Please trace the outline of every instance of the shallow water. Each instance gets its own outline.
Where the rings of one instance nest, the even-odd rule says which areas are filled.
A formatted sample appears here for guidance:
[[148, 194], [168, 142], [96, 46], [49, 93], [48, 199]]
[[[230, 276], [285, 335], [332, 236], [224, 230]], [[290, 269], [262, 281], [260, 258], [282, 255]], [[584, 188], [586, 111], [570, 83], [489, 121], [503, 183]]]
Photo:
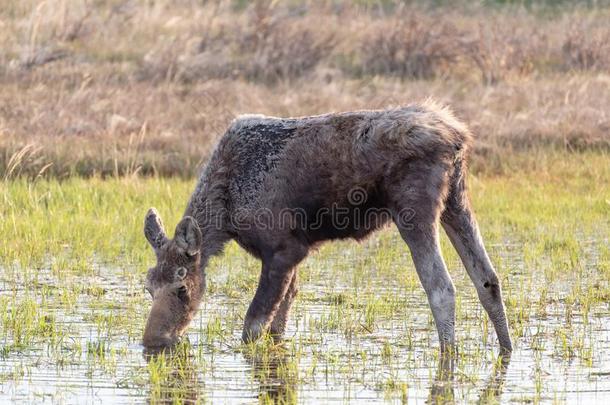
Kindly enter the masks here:
[[524, 264], [522, 245], [508, 242], [489, 246], [493, 262], [500, 262], [516, 349], [510, 358], [498, 358], [495, 336], [456, 257], [449, 255], [447, 262], [458, 291], [457, 334], [460, 352], [454, 362], [438, 358], [437, 339], [424, 293], [418, 284], [406, 249], [391, 231], [362, 244], [346, 243], [317, 252], [301, 266], [301, 289], [283, 345], [239, 345], [241, 321], [252, 292], [235, 281], [251, 284], [256, 277], [257, 263], [232, 249], [210, 268], [208, 278], [212, 289], [177, 353], [146, 356], [138, 342], [150, 303], [141, 288], [142, 272], [100, 264], [83, 274], [57, 274], [47, 269], [5, 272], [0, 283], [0, 297], [5, 318], [12, 311], [34, 311], [30, 336], [17, 338], [17, 324], [0, 337], [0, 403], [8, 400], [41, 403], [130, 403], [166, 401], [229, 403], [250, 403], [273, 399], [311, 403], [360, 401], [425, 403], [434, 400], [441, 402], [533, 402], [610, 403], [610, 309], [607, 298], [595, 299], [587, 308], [570, 297], [576, 283], [581, 291], [595, 291], [595, 274], [599, 265], [595, 247], [608, 241], [592, 237], [584, 252], [586, 266], [575, 275], [557, 276], [554, 282]]

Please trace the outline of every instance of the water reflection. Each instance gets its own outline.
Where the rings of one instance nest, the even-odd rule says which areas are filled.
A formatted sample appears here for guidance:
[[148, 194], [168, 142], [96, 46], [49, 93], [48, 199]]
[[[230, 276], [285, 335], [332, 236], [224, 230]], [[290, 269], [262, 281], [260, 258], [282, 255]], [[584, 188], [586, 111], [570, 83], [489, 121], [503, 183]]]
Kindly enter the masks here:
[[252, 369], [253, 374], [259, 385], [259, 400], [264, 403], [296, 403], [297, 399], [298, 365], [288, 351], [283, 343], [268, 346], [261, 350], [256, 350], [245, 352], [244, 357]]
[[510, 352], [499, 356], [494, 366], [494, 368], [486, 384], [479, 397], [478, 403], [491, 403], [498, 402], [502, 393], [505, 384], [507, 372], [511, 357]]
[[199, 388], [201, 386], [196, 368], [193, 362], [193, 357], [190, 351], [190, 345], [186, 344], [181, 344], [170, 349], [145, 349], [142, 354], [148, 364], [149, 385], [150, 389], [148, 395], [148, 403], [163, 404], [173, 404], [177, 403], [188, 404], [198, 403], [200, 401]]
[[448, 353], [442, 353], [440, 356], [437, 367], [435, 378], [432, 383], [430, 389], [429, 397], [427, 402], [435, 404], [448, 403], [454, 403], [454, 382], [455, 360], [455, 356]]
[[[454, 388], [455, 362], [455, 357], [450, 354], [441, 354], [437, 367], [435, 378], [431, 385], [429, 394], [428, 403], [439, 404], [455, 403]], [[494, 365], [492, 372], [479, 396], [477, 403], [483, 404], [499, 402], [505, 382], [507, 372], [511, 357], [511, 353], [505, 353], [500, 355]]]
[[[190, 404], [204, 401], [202, 389], [203, 385], [188, 344], [182, 344], [170, 350], [155, 351], [145, 350], [143, 355], [148, 364], [147, 373], [149, 382], [148, 403], [181, 403]], [[297, 358], [283, 344], [253, 345], [241, 351], [243, 358], [250, 367], [254, 380], [258, 386], [258, 400], [262, 403], [298, 403], [299, 382]], [[430, 385], [427, 403], [438, 404], [455, 403], [456, 387], [456, 355], [445, 354], [439, 357], [434, 378]], [[477, 404], [500, 402], [511, 357], [505, 354], [498, 357], [491, 372], [480, 392]]]

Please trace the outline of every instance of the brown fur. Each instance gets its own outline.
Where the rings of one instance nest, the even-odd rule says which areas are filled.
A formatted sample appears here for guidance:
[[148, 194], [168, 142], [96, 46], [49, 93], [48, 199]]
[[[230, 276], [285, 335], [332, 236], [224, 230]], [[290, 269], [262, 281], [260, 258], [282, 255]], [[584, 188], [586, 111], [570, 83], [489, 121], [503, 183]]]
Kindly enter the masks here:
[[[255, 339], [267, 329], [280, 336], [284, 331], [290, 306], [297, 290], [296, 267], [312, 247], [326, 240], [351, 237], [359, 240], [392, 219], [410, 249], [436, 321], [442, 346], [454, 343], [454, 289], [443, 262], [438, 244], [438, 226], [440, 217], [477, 287], [482, 301], [497, 329], [501, 347], [511, 348], [497, 277], [485, 253], [468, 203], [464, 180], [466, 154], [471, 142], [470, 132], [446, 109], [428, 101], [424, 104], [379, 111], [363, 111], [287, 119], [248, 115], [235, 120], [220, 141], [202, 175], [185, 212], [185, 218], [192, 218], [201, 232], [197, 272], [202, 276], [209, 257], [220, 252], [226, 241], [233, 239], [263, 262], [257, 291], [246, 316], [243, 340]], [[167, 259], [163, 250], [172, 249], [173, 241], [161, 246], [154, 231], [161, 219], [155, 215], [146, 221], [145, 234], [158, 253], [159, 267], [166, 263], [169, 268], [155, 270], [148, 281], [161, 289], [168, 285], [153, 280], [168, 280], [182, 258]], [[158, 323], [167, 323], [161, 314], [158, 322], [149, 321], [147, 329]], [[494, 288], [483, 287], [482, 279]]]

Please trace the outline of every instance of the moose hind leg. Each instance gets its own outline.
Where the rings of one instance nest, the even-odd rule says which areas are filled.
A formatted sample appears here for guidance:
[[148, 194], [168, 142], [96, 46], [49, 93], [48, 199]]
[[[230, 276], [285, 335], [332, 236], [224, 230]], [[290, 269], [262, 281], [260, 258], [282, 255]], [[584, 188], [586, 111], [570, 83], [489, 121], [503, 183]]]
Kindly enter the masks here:
[[409, 247], [419, 279], [427, 295], [438, 333], [442, 352], [452, 351], [455, 341], [455, 289], [441, 254], [439, 239], [439, 219], [448, 185], [447, 166], [441, 163], [435, 164], [422, 161], [411, 162], [404, 172], [398, 174], [389, 182], [387, 187], [393, 218], [403, 239]]
[[409, 229], [399, 226], [400, 234], [409, 247], [419, 279], [426, 293], [438, 333], [441, 351], [445, 352], [452, 349], [455, 343], [455, 289], [441, 254], [438, 235], [438, 226], [434, 223], [419, 224]]
[[506, 351], [512, 351], [512, 344], [508, 328], [507, 319], [503, 303], [500, 282], [486, 251], [474, 216], [467, 203], [458, 205], [451, 196], [447, 202], [447, 207], [442, 216], [442, 224], [450, 240], [457, 251], [477, 291], [478, 297], [494, 326], [501, 348]]
[[243, 342], [250, 342], [259, 338], [268, 328], [280, 308], [282, 302], [289, 289], [297, 264], [307, 255], [307, 248], [299, 243], [290, 243], [286, 242], [282, 249], [268, 255], [263, 260], [262, 269], [257, 290], [246, 314], [242, 336]]

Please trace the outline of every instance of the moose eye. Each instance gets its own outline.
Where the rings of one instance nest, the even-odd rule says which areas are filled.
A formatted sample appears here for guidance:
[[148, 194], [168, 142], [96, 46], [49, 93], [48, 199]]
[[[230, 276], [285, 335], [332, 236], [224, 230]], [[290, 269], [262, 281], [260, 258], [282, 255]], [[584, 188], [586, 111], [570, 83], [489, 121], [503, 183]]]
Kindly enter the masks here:
[[175, 276], [177, 280], [182, 280], [186, 277], [187, 273], [187, 269], [183, 267], [180, 267], [176, 269]]

